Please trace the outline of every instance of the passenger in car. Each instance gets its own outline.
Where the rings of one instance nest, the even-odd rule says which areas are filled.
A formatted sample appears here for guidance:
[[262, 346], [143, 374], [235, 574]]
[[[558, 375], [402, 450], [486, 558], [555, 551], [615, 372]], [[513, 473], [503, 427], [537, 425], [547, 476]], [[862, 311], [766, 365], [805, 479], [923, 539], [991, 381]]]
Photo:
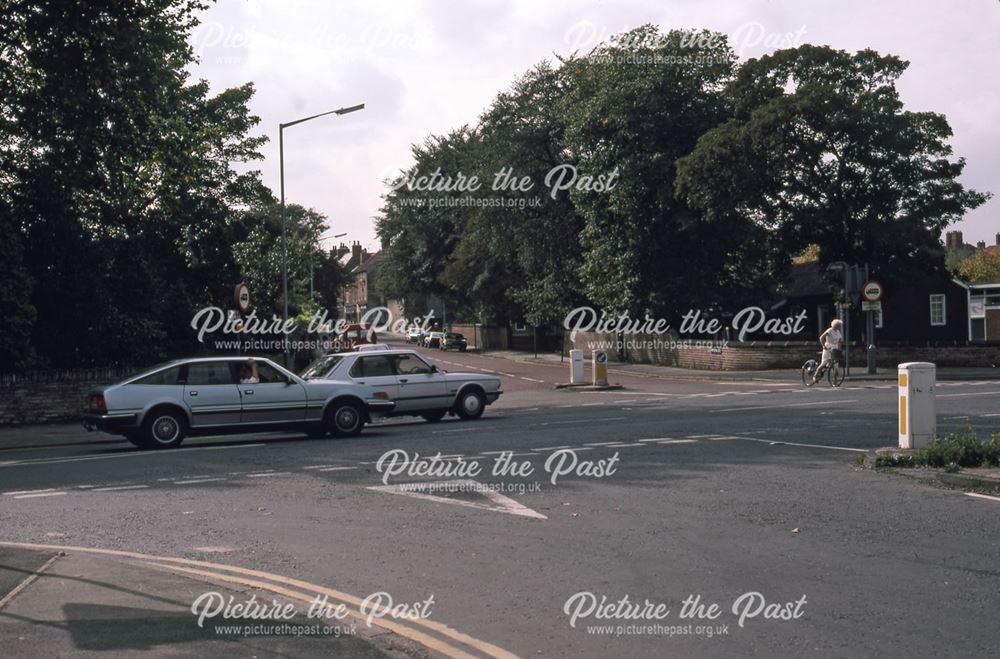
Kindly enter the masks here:
[[260, 382], [256, 364], [254, 360], [251, 358], [240, 368], [240, 384], [256, 384]]

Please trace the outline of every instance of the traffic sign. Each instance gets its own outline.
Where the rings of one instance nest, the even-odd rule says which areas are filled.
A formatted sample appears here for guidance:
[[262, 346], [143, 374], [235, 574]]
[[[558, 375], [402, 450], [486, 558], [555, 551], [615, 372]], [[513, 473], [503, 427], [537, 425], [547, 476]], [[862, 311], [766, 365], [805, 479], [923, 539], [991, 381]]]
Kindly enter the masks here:
[[251, 301], [249, 287], [244, 283], [240, 283], [235, 290], [235, 301], [241, 313], [246, 313], [250, 306]]
[[872, 280], [867, 281], [862, 288], [862, 295], [865, 300], [871, 302], [877, 302], [881, 300], [883, 295], [883, 290], [882, 286], [879, 282]]
[[881, 312], [882, 308], [881, 301], [870, 301], [866, 300], [862, 302], [862, 311], [868, 311]]

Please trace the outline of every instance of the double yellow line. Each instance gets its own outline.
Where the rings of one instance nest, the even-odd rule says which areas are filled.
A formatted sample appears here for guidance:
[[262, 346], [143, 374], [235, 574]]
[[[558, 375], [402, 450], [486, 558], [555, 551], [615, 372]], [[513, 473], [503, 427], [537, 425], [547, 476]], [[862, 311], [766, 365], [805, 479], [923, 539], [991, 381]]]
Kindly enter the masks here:
[[[362, 599], [340, 591], [304, 581], [262, 571], [196, 560], [152, 555], [126, 551], [70, 546], [7, 542], [0, 541], [0, 546], [5, 546], [54, 551], [74, 552], [134, 559], [152, 567], [200, 577], [210, 580], [262, 589], [298, 601], [311, 604], [318, 594], [345, 604], [350, 617], [367, 622], [368, 615], [360, 610]], [[428, 619], [408, 619], [404, 622], [383, 618], [373, 618], [371, 623], [447, 657], [473, 659], [484, 656], [500, 659], [517, 659], [515, 655], [495, 645], [477, 639], [443, 624]], [[386, 609], [377, 613], [388, 613]]]

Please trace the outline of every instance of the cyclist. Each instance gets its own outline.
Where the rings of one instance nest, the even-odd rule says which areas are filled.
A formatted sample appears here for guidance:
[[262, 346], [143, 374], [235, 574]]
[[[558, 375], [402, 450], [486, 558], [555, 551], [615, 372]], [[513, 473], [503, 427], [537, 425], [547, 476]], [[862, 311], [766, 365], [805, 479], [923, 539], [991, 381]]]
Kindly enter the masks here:
[[819, 339], [822, 349], [822, 360], [820, 365], [813, 376], [812, 380], [814, 384], [823, 376], [831, 361], [835, 358], [839, 358], [839, 352], [843, 344], [842, 321], [838, 319], [834, 319], [831, 323], [831, 326], [820, 335]]

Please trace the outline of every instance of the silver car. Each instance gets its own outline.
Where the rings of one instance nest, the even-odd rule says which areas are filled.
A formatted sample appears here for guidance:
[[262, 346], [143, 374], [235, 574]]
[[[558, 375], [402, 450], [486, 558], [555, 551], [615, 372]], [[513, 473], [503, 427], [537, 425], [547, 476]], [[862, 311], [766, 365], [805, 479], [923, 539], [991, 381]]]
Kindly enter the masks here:
[[317, 359], [301, 375], [308, 381], [313, 377], [351, 381], [388, 392], [397, 405], [389, 415], [409, 415], [420, 416], [431, 422], [440, 421], [447, 413], [464, 419], [476, 419], [482, 415], [486, 406], [495, 402], [503, 392], [500, 379], [493, 375], [470, 373], [452, 373], [443, 371], [427, 361], [416, 351], [405, 349], [396, 350], [329, 354]]
[[84, 427], [122, 435], [140, 448], [169, 448], [179, 446], [186, 435], [285, 430], [300, 430], [312, 436], [353, 436], [361, 432], [365, 423], [378, 420], [395, 408], [388, 388], [381, 389], [353, 382], [318, 379], [304, 380], [268, 359], [241, 357], [211, 357], [179, 360], [163, 364], [111, 385], [96, 388], [89, 392], [84, 415]]

